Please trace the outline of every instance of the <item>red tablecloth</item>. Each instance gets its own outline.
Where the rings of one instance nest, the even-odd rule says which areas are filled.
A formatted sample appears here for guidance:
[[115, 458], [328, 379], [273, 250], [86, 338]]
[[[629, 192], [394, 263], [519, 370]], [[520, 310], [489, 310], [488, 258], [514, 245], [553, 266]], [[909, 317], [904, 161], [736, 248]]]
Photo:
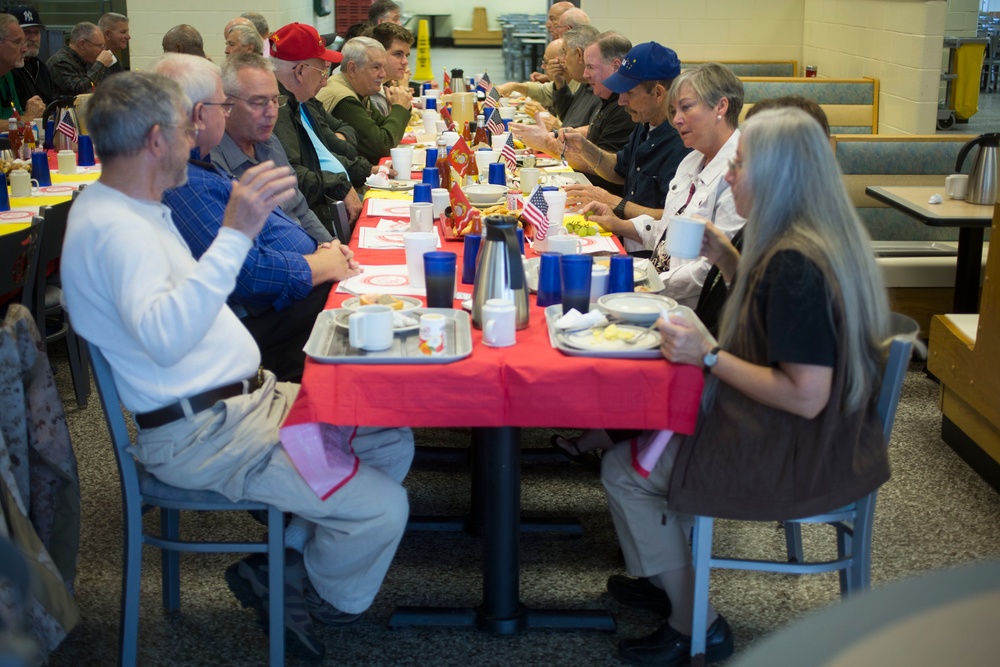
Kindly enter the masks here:
[[[550, 346], [543, 311], [532, 296], [529, 328], [517, 332], [517, 343], [513, 347], [497, 349], [483, 346], [479, 330], [473, 330], [473, 354], [464, 360], [444, 365], [361, 365], [306, 362], [301, 391], [285, 425], [319, 422], [353, 425], [431, 427], [493, 427], [497, 426], [667, 429], [689, 434], [694, 428], [703, 382], [702, 372], [693, 366], [673, 365], [663, 360], [624, 360], [566, 356]], [[404, 250], [367, 250], [354, 248], [360, 264], [405, 264]], [[463, 244], [445, 242], [442, 249], [458, 253], [461, 272]], [[336, 307], [349, 296], [331, 291], [328, 307]], [[379, 219], [362, 215], [357, 226], [375, 226]], [[472, 287], [458, 282], [458, 291], [471, 293]]]

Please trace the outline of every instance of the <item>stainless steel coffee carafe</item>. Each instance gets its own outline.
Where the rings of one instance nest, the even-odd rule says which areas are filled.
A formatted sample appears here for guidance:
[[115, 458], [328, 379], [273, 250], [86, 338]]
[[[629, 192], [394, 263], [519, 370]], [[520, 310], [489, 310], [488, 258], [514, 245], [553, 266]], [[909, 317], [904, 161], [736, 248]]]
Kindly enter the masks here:
[[960, 173], [966, 156], [973, 147], [978, 146], [978, 150], [975, 154], [969, 176], [968, 186], [965, 201], [972, 204], [993, 205], [997, 199], [998, 171], [998, 159], [997, 152], [1000, 145], [1000, 133], [988, 133], [980, 136], [968, 142], [960, 149], [957, 159], [955, 172]]
[[475, 327], [482, 328], [482, 307], [488, 299], [497, 298], [505, 299], [516, 306], [516, 329], [523, 329], [528, 326], [529, 318], [528, 292], [520, 250], [516, 234], [516, 219], [509, 216], [486, 216], [483, 222], [484, 233], [479, 252], [473, 290], [472, 320]]

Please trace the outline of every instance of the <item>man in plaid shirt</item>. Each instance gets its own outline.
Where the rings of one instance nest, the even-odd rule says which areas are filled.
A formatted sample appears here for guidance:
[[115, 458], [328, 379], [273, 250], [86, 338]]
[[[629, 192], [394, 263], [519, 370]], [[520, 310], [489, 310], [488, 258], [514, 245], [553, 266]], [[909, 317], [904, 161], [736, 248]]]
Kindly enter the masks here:
[[[350, 250], [334, 241], [318, 245], [298, 223], [276, 208], [269, 216], [246, 258], [228, 302], [260, 347], [263, 365], [283, 381], [298, 381], [305, 362], [302, 350], [318, 313], [324, 308], [332, 283], [361, 272]], [[162, 201], [172, 210], [174, 222], [196, 259], [203, 254], [218, 234], [232, 190], [232, 176], [219, 172], [211, 163], [192, 158], [188, 165], [188, 180], [186, 184], [166, 192]], [[229, 100], [224, 93], [218, 67], [206, 60], [181, 54], [167, 54], [154, 64], [153, 71], [179, 82], [193, 103], [192, 120], [199, 128], [195, 146], [205, 157], [222, 140], [230, 104], [249, 104], [243, 100]], [[277, 96], [263, 104], [281, 104]]]

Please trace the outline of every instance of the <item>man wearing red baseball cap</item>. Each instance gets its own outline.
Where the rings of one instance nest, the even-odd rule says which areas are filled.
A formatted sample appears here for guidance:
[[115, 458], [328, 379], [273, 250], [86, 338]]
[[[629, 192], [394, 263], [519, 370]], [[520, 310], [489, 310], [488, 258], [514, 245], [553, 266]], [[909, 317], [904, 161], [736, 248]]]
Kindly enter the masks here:
[[364, 181], [373, 171], [372, 164], [358, 153], [358, 137], [355, 129], [327, 113], [314, 97], [328, 79], [331, 67], [342, 61], [341, 54], [326, 48], [324, 41], [313, 27], [304, 24], [294, 23], [280, 28], [270, 38], [271, 59], [280, 93], [288, 97], [288, 105], [279, 109], [274, 133], [282, 145], [298, 177], [299, 186], [311, 208], [325, 225], [332, 229], [333, 216], [328, 201], [344, 201], [352, 222], [357, 219], [361, 209], [361, 201], [354, 189], [363, 187]]

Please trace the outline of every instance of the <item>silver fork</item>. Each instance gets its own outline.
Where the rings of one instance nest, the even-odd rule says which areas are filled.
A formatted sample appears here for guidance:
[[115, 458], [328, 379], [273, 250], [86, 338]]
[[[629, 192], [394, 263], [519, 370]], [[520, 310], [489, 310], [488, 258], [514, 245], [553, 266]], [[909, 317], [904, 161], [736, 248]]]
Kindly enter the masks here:
[[651, 332], [656, 326], [655, 320], [653, 323], [641, 331], [637, 332], [630, 338], [624, 341], [628, 345], [632, 345], [636, 344], [639, 340], [645, 336], [645, 334]]

